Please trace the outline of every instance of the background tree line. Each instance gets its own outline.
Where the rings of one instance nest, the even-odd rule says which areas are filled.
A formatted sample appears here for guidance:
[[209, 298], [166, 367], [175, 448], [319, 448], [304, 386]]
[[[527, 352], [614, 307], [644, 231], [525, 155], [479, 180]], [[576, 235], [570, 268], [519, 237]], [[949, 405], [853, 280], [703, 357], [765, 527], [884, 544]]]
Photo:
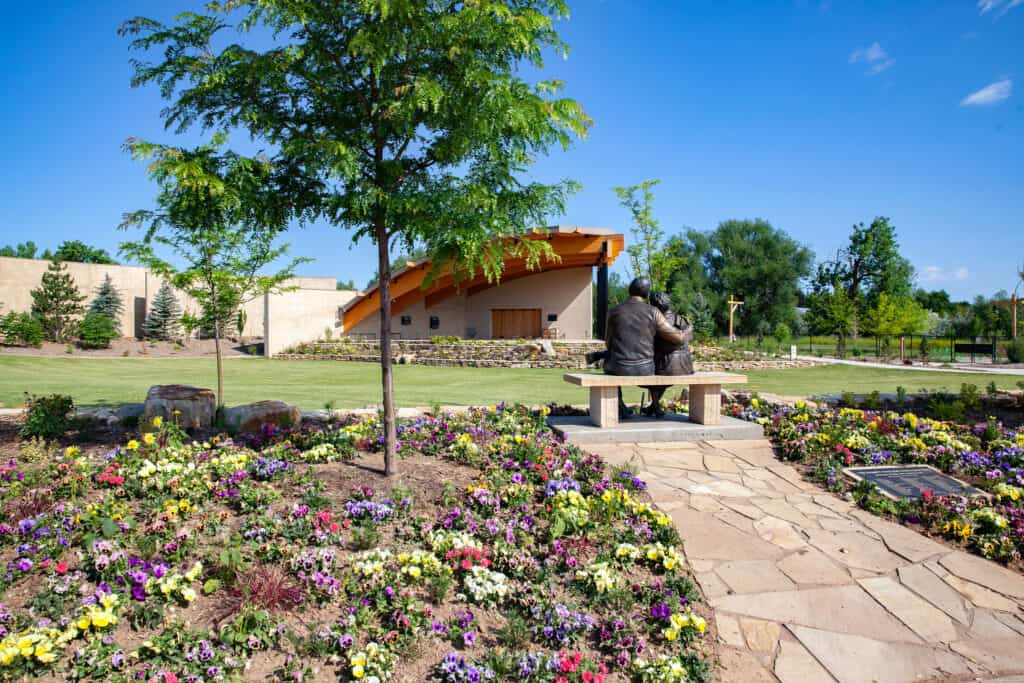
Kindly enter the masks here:
[[[628, 277], [649, 276], [655, 289], [669, 292], [677, 310], [689, 316], [699, 338], [726, 334], [729, 322], [728, 298], [732, 295], [744, 301], [734, 319], [736, 334], [787, 341], [792, 335], [835, 335], [841, 353], [847, 338], [865, 335], [893, 336], [915, 334], [962, 337], [1011, 336], [1010, 307], [997, 303], [1011, 298], [1006, 291], [955, 303], [946, 291], [915, 287], [915, 271], [901, 252], [896, 229], [885, 216], [853, 226], [845, 244], [831, 257], [815, 262], [813, 251], [764, 219], [729, 219], [710, 230], [686, 229], [680, 234], [666, 238], [653, 212], [655, 179], [637, 185], [613, 188], [632, 219]], [[609, 279], [609, 298], [612, 306], [627, 298], [625, 278], [614, 272]]]

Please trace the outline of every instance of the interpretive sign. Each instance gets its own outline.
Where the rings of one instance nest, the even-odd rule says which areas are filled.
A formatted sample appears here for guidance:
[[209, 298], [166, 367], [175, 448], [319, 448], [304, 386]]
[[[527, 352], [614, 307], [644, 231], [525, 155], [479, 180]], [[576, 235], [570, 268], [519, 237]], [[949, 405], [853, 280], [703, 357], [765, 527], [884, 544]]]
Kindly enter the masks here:
[[884, 495], [893, 499], [917, 499], [923, 490], [931, 490], [936, 496], [955, 495], [967, 496], [984, 495], [982, 491], [945, 474], [931, 466], [925, 465], [897, 465], [895, 466], [862, 466], [845, 468], [844, 473], [856, 480], [864, 480], [875, 484]]

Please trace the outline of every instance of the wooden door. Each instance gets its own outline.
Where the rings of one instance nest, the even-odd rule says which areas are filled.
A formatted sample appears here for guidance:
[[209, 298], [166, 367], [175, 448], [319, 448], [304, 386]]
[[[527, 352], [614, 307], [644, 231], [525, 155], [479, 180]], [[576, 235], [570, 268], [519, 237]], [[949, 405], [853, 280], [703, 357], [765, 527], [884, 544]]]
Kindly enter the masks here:
[[499, 339], [517, 339], [522, 338], [526, 339], [539, 338], [542, 332], [541, 315], [541, 309], [492, 309], [492, 338]]

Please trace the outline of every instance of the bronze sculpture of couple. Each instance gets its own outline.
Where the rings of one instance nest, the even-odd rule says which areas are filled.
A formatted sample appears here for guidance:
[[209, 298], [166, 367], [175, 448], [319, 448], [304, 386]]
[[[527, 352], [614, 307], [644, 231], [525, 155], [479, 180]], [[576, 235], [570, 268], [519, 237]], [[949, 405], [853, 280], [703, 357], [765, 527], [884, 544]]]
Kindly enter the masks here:
[[[671, 298], [664, 292], [651, 293], [651, 281], [641, 277], [633, 280], [629, 286], [629, 298], [609, 311], [606, 324], [606, 351], [587, 354], [587, 365], [603, 360], [604, 374], [624, 376], [667, 375], [669, 376], [693, 374], [694, 370], [689, 344], [693, 336], [693, 327], [685, 316], [671, 312]], [[650, 404], [641, 408], [645, 415], [661, 418], [665, 414], [660, 404], [666, 387], [645, 387], [650, 394]], [[619, 418], [628, 419], [631, 415], [623, 400], [620, 388], [619, 395]]]

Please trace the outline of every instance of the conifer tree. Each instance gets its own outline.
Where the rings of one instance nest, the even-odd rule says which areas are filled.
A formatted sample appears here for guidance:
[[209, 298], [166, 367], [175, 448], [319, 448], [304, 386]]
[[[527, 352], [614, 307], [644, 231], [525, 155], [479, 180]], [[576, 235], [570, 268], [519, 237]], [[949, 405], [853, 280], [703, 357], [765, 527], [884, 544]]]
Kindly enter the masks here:
[[74, 335], [77, 320], [83, 311], [82, 303], [85, 299], [62, 262], [52, 260], [47, 271], [42, 275], [40, 287], [31, 292], [33, 301], [31, 313], [42, 325], [46, 339], [56, 342], [63, 342]]
[[688, 316], [694, 328], [694, 332], [696, 337], [701, 340], [708, 340], [714, 335], [715, 329], [715, 324], [713, 314], [710, 306], [705, 295], [701, 292], [697, 292], [693, 298], [688, 312]]
[[177, 334], [180, 328], [181, 309], [175, 296], [174, 291], [169, 282], [165, 281], [157, 292], [153, 300], [151, 309], [146, 317], [143, 326], [143, 331], [146, 338], [160, 340], [168, 340]]
[[120, 321], [124, 308], [124, 304], [120, 293], [113, 283], [108, 272], [96, 292], [95, 297], [89, 306], [88, 313], [103, 315], [113, 321], [116, 336], [121, 336]]

